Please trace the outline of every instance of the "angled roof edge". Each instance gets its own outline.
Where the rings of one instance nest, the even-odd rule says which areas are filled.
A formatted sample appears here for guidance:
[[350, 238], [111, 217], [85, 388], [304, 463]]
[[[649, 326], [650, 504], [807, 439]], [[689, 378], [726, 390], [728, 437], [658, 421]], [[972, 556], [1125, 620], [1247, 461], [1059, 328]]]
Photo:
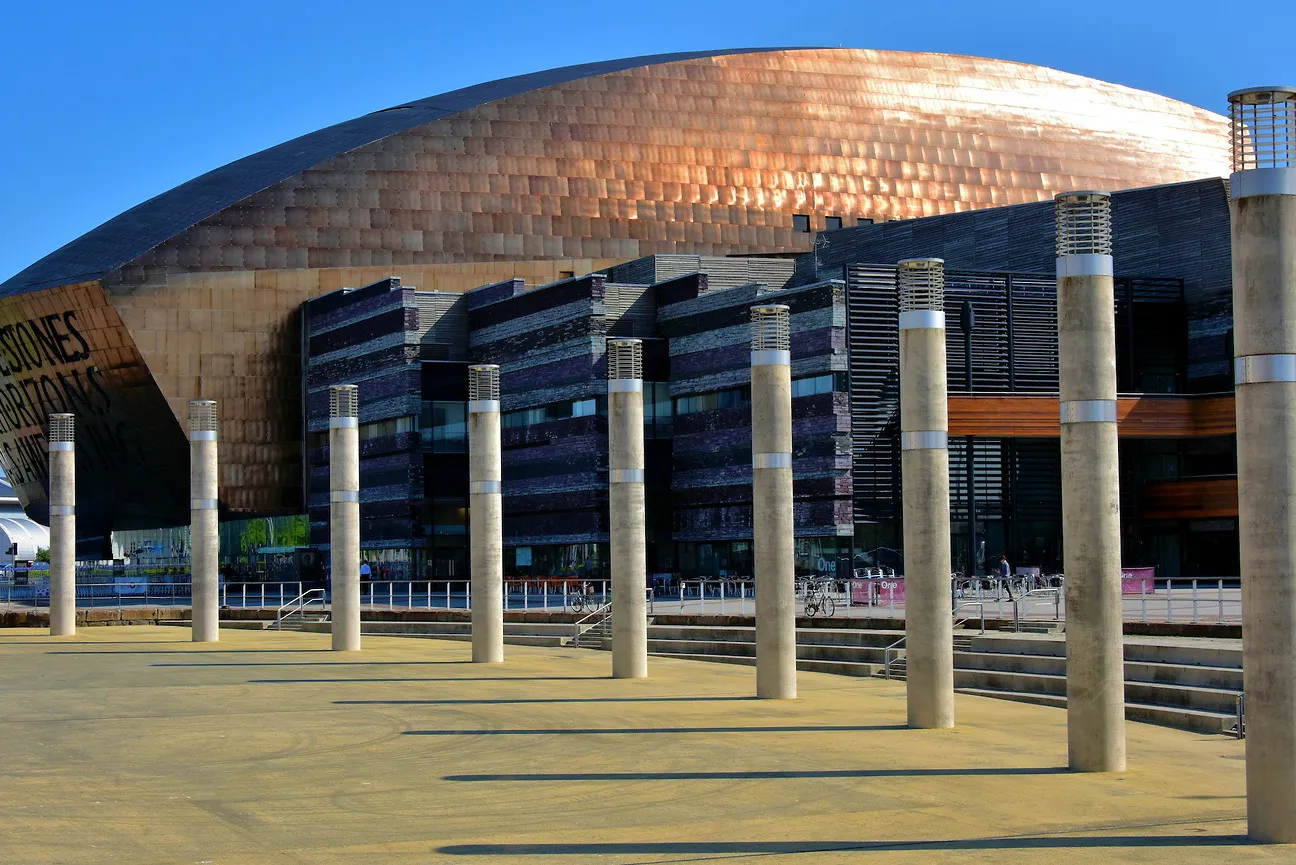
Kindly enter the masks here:
[[510, 77], [463, 88], [357, 117], [307, 134], [219, 167], [131, 208], [35, 262], [0, 285], [0, 298], [51, 287], [96, 280], [220, 211], [260, 191], [334, 157], [420, 125], [494, 101], [562, 83], [651, 65], [727, 55], [797, 50], [793, 48], [752, 48], [658, 54], [581, 64]]

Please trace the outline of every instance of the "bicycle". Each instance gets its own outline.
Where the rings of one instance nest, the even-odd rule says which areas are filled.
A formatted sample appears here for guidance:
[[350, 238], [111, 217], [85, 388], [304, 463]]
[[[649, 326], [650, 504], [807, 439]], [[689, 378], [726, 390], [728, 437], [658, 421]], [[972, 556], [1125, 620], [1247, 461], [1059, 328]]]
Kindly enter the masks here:
[[826, 590], [825, 585], [821, 583], [810, 583], [806, 585], [804, 607], [806, 617], [813, 617], [821, 614], [826, 617], [833, 617], [835, 613], [835, 600]]
[[588, 611], [592, 611], [600, 605], [597, 596], [592, 593], [587, 593], [586, 586], [582, 586], [580, 591], [568, 594], [567, 599], [568, 604], [575, 613], [580, 613]]

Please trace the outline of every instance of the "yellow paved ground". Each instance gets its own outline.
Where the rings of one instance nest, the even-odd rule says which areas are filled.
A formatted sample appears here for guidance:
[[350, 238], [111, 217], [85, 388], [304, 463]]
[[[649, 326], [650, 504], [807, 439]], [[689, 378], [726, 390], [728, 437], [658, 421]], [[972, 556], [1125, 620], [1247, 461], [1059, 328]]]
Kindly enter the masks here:
[[956, 731], [906, 731], [902, 684], [801, 673], [801, 699], [790, 702], [755, 701], [753, 668], [655, 659], [647, 681], [611, 681], [609, 654], [509, 646], [505, 665], [466, 664], [467, 643], [368, 637], [362, 654], [331, 654], [327, 636], [226, 630], [217, 647], [193, 646], [183, 628], [97, 627], [62, 640], [32, 630], [0, 632], [0, 863], [212, 863], [730, 863], [1167, 863], [1296, 862], [1296, 849], [1245, 843], [1242, 742], [1137, 724], [1128, 725], [1131, 771], [1104, 777], [1066, 773], [1064, 711], [971, 697], [959, 697]]

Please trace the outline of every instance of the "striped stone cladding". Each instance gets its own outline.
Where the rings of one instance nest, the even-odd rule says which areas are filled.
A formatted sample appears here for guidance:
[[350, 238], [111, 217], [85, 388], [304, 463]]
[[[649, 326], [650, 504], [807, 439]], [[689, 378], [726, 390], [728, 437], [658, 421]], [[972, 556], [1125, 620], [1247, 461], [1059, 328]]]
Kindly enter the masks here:
[[[688, 296], [686, 291], [658, 291], [658, 327], [669, 342], [672, 398], [750, 386], [750, 307], [756, 303], [786, 303], [791, 309], [793, 379], [847, 371], [845, 291], [841, 282], [834, 281], [774, 292], [761, 283]], [[743, 540], [752, 538], [751, 406], [745, 405], [675, 415], [671, 491], [674, 541]], [[852, 532], [850, 411], [847, 390], [793, 398], [794, 523], [798, 537], [847, 536]]]

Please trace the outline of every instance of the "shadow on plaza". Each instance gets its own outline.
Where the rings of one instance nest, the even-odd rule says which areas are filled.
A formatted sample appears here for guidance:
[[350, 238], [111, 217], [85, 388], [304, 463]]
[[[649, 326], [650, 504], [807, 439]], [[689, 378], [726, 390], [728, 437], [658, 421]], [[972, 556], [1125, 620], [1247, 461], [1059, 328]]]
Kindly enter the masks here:
[[819, 779], [918, 777], [1000, 776], [1068, 774], [1066, 767], [976, 768], [853, 769], [742, 771], [737, 770], [704, 772], [682, 771], [650, 772], [465, 774], [445, 776], [443, 780], [457, 782], [485, 782], [506, 781], [510, 782], [653, 781]]
[[[289, 678], [248, 680], [247, 684], [314, 684], [327, 683], [331, 684], [348, 683], [445, 683], [468, 682], [526, 682], [549, 681], [594, 681], [611, 678], [606, 676], [503, 676], [501, 677], [445, 677], [333, 678]], [[271, 665], [244, 665], [248, 666], [273, 666]]]
[[[304, 660], [295, 662], [283, 661], [276, 661], [260, 663], [229, 662], [165, 663], [152, 664], [153, 667], [251, 667], [256, 668], [281, 666], [292, 667], [317, 667], [328, 666], [332, 667], [411, 666], [469, 666], [472, 662], [466, 661], [323, 661]], [[331, 654], [330, 650], [321, 650], [318, 654]]]
[[[434, 699], [384, 700], [334, 700], [335, 705], [367, 705], [424, 706], [498, 704], [588, 704], [611, 703], [704, 702], [731, 701], [755, 701], [759, 698], [752, 696], [685, 696], [663, 697], [613, 697], [567, 698]], [[498, 681], [509, 681], [507, 678]]]
[[593, 728], [504, 729], [424, 730], [406, 730], [402, 735], [419, 736], [479, 736], [580, 735], [623, 735], [721, 733], [864, 732], [907, 730], [905, 725], [847, 725], [836, 726], [805, 725], [801, 726], [755, 726]]
[[472, 856], [615, 855], [677, 855], [738, 854], [763, 855], [838, 852], [904, 851], [943, 851], [1126, 848], [1220, 847], [1254, 844], [1244, 835], [1194, 836], [1168, 835], [1092, 835], [1088, 836], [1010, 837], [930, 841], [838, 841], [630, 842], [547, 844], [467, 844], [442, 846], [437, 852], [447, 855]]
[[[104, 649], [93, 651], [70, 650], [66, 651], [52, 651], [45, 653], [51, 655], [101, 655], [118, 654], [122, 655], [213, 654], [276, 654], [280, 653], [297, 654], [331, 654], [331, 649], [323, 649], [159, 649], [155, 650], [141, 649], [130, 649], [122, 650]], [[104, 645], [101, 643], [86, 643], [86, 645]], [[453, 663], [451, 662], [436, 662], [440, 663]]]

